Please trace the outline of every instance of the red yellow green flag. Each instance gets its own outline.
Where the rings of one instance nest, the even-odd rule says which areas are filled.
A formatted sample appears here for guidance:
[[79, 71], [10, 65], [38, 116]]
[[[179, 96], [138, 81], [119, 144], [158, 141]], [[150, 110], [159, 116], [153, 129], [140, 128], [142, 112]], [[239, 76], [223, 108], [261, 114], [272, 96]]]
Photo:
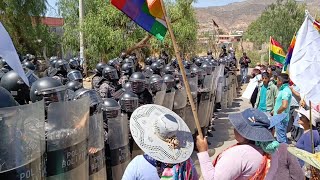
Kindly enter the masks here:
[[284, 52], [282, 47], [279, 42], [278, 42], [271, 37], [270, 40], [270, 59], [271, 59], [282, 64], [285, 64], [286, 60], [286, 57], [285, 52]]

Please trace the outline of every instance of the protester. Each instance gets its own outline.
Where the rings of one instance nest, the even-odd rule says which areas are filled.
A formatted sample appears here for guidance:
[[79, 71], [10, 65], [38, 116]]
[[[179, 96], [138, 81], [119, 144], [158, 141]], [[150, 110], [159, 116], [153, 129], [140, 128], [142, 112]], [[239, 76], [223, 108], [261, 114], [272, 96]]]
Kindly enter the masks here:
[[288, 127], [288, 131], [286, 132], [291, 132], [291, 139], [297, 142], [303, 133], [303, 129], [299, 127], [294, 125], [294, 124], [297, 114], [296, 110], [299, 109], [300, 106], [299, 103], [301, 101], [300, 90], [297, 86], [293, 84], [290, 88], [292, 92], [292, 100], [290, 106], [290, 112], [289, 117], [290, 119]]
[[[312, 150], [311, 134], [310, 123], [310, 110], [306, 110], [302, 108], [296, 111], [299, 113], [300, 118], [298, 123], [303, 127], [304, 131], [303, 135], [301, 136], [296, 145], [297, 148], [313, 153]], [[320, 146], [320, 139], [319, 134], [315, 127], [317, 122], [319, 122], [320, 120], [320, 118], [319, 113], [312, 109], [311, 111], [312, 115], [312, 131], [313, 135], [314, 147], [317, 147], [319, 144]], [[303, 161], [299, 161], [301, 166], [303, 166]]]
[[[285, 143], [281, 143], [277, 151], [276, 152], [272, 154], [271, 159], [270, 169], [266, 178], [266, 179], [279, 180], [283, 180], [292, 179], [297, 180], [304, 179], [304, 174], [299, 164], [299, 163], [298, 159], [287, 151], [288, 146], [289, 145]], [[275, 135], [275, 126], [281, 122], [286, 116], [286, 114], [280, 114], [282, 115], [277, 115], [270, 118], [270, 125], [269, 129], [272, 134]]]
[[276, 132], [277, 140], [281, 143], [288, 143], [287, 134], [286, 136], [289, 119], [290, 106], [292, 97], [292, 93], [289, 87], [289, 78], [288, 74], [281, 73], [278, 77], [277, 80], [277, 86], [279, 87], [279, 91], [275, 104], [273, 111], [270, 113], [275, 115], [283, 113], [287, 113], [287, 116], [281, 123], [276, 126]]
[[278, 89], [277, 89], [276, 85], [273, 84], [273, 82], [271, 82], [269, 77], [269, 73], [265, 72], [263, 73], [262, 74], [262, 82], [259, 86], [258, 89], [257, 100], [255, 106], [255, 107], [264, 112], [270, 112], [273, 110], [275, 103], [276, 98], [278, 93]]
[[249, 63], [251, 63], [251, 61], [249, 57], [248, 57], [246, 53], [243, 53], [243, 55], [240, 59], [239, 63], [241, 68], [241, 78], [242, 82], [241, 80], [242, 83], [246, 83], [247, 79], [247, 78]]
[[188, 127], [183, 120], [176, 114], [170, 110], [161, 106], [148, 104], [140, 107], [134, 111], [130, 119], [130, 130], [133, 137], [138, 146], [146, 153], [146, 154], [137, 156], [131, 161], [123, 175], [122, 180], [136, 180], [141, 179], [150, 180], [154, 180], [162, 178], [168, 179], [197, 180], [198, 176], [192, 161], [190, 157], [193, 151], [194, 145], [192, 135]]
[[235, 138], [238, 142], [236, 145], [232, 146], [221, 153], [213, 163], [210, 160], [208, 152], [207, 138], [201, 139], [198, 135], [197, 140], [197, 147], [199, 151], [198, 156], [202, 174], [205, 180], [210, 179], [210, 180], [217, 179], [217, 180], [224, 179], [264, 179], [269, 171], [270, 155], [278, 149], [279, 144], [268, 129], [270, 126], [270, 121], [266, 114], [256, 109], [248, 109], [243, 112], [229, 115], [229, 119], [234, 127]]

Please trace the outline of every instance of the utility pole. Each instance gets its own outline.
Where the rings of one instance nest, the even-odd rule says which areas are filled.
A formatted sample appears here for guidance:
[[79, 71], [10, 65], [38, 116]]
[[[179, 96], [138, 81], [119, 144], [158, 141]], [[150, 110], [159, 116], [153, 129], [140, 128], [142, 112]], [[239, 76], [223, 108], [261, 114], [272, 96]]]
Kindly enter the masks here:
[[87, 77], [88, 77], [87, 70], [87, 65], [86, 60], [84, 54], [84, 34], [82, 30], [83, 26], [84, 16], [84, 5], [83, 1], [85, 0], [79, 0], [79, 17], [80, 33], [80, 59], [83, 63], [84, 72], [86, 76]]

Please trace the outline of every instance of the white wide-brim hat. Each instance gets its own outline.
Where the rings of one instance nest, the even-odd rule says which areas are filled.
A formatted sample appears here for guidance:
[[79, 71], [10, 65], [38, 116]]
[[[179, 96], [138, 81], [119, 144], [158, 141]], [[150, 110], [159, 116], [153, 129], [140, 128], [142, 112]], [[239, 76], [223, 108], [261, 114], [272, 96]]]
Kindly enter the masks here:
[[[147, 154], [156, 160], [165, 163], [171, 164], [175, 164], [180, 163], [186, 161], [190, 157], [192, 153], [194, 148], [194, 144], [192, 135], [188, 127], [181, 117], [172, 111], [164, 107], [158, 105], [152, 104], [148, 104], [140, 107], [134, 111], [130, 119], [130, 129], [132, 136], [139, 147]], [[174, 140], [176, 146], [173, 146], [173, 144], [168, 142], [168, 138], [170, 140]]]

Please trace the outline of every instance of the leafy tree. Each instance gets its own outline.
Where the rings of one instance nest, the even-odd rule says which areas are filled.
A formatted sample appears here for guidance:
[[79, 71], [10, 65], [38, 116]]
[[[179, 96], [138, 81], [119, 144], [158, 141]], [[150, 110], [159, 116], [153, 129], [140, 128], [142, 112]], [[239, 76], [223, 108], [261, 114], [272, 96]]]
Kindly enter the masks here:
[[305, 11], [305, 4], [300, 4], [293, 0], [278, 0], [275, 4], [271, 4], [261, 15], [256, 21], [249, 25], [247, 32], [245, 32], [244, 38], [254, 42], [257, 47], [261, 47], [263, 43], [269, 42], [269, 37], [271, 36], [275, 38], [283, 47], [286, 50], [289, 45], [294, 34], [300, 27], [304, 19]]
[[[90, 1], [85, 1], [85, 14], [83, 30], [85, 37], [86, 50], [85, 54], [88, 61], [89, 68], [93, 68], [96, 63], [101, 60], [106, 61], [119, 55], [122, 51], [131, 52], [134, 50], [142, 48], [143, 53], [149, 53], [148, 47], [158, 52], [165, 46], [172, 48], [169, 34], [167, 34], [166, 40], [163, 42], [157, 40], [151, 36], [133, 22], [124, 14], [113, 6], [110, 1], [92, 0]], [[194, 11], [191, 6], [192, 0], [177, 0], [176, 2], [170, 1], [167, 3], [169, 13], [174, 24], [173, 25], [177, 40], [182, 50], [187, 51], [196, 44], [196, 35], [197, 23], [195, 18]], [[65, 50], [79, 51], [79, 39], [78, 6], [78, 0], [59, 0], [58, 4], [60, 13], [65, 20], [64, 30], [63, 45]]]
[[0, 20], [3, 24], [9, 33], [18, 52], [22, 54], [28, 53], [37, 54], [41, 54], [43, 47], [53, 44], [53, 42], [55, 39], [54, 35], [50, 34], [48, 27], [42, 25], [40, 21], [41, 16], [44, 16], [46, 12], [46, 0], [0, 0]]

